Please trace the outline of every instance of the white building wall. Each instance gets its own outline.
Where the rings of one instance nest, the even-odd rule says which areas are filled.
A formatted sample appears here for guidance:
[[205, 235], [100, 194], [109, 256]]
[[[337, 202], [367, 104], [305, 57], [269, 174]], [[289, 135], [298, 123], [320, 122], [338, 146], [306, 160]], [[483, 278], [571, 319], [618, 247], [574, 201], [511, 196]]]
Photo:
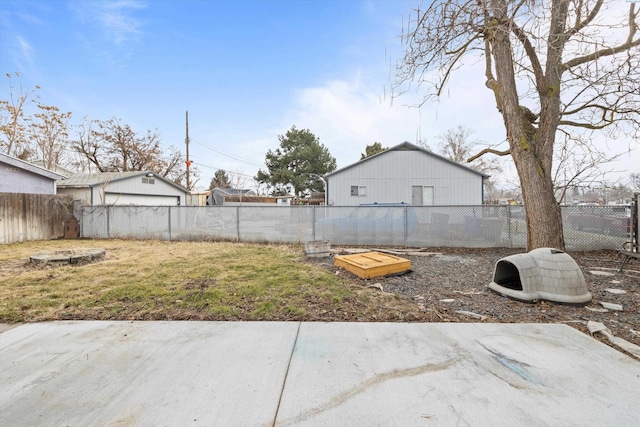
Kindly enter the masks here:
[[[413, 150], [393, 150], [369, 159], [346, 169], [328, 178], [329, 186], [329, 202], [336, 206], [352, 206], [368, 203], [412, 203], [412, 186], [433, 186], [433, 205], [482, 205], [482, 176], [472, 171], [421, 151]], [[366, 187], [366, 195], [351, 196], [351, 186]]]
[[[156, 177], [152, 177], [154, 184], [143, 183], [143, 178], [148, 178], [144, 176], [136, 176], [130, 178], [112, 181], [106, 187], [104, 191], [110, 195], [124, 194], [129, 195], [141, 195], [141, 202], [145, 195], [160, 196], [172, 196], [172, 200], [176, 200], [178, 196], [180, 200], [180, 205], [186, 205], [186, 193]], [[100, 199], [99, 194], [103, 191], [99, 186], [93, 186], [94, 204], [100, 204]], [[131, 198], [127, 197], [127, 204], [131, 203]], [[173, 202], [170, 205], [178, 204]]]

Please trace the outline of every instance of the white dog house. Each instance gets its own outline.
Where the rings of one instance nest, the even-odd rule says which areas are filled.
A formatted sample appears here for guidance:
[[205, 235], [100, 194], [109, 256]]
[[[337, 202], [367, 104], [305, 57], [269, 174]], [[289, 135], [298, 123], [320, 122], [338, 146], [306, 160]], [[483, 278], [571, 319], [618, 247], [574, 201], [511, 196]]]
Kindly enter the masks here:
[[524, 254], [512, 255], [501, 259], [496, 263], [493, 280], [488, 286], [492, 290], [503, 295], [519, 300], [529, 302], [535, 302], [541, 299], [568, 304], [585, 304], [592, 300], [592, 296], [588, 291], [582, 271], [575, 261], [567, 254], [559, 250], [550, 248], [539, 248]]

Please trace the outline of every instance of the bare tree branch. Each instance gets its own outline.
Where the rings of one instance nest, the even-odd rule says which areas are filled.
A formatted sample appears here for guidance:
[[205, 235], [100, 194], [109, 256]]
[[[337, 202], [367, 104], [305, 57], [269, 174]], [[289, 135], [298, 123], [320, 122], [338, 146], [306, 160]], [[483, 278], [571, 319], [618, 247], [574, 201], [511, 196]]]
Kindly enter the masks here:
[[504, 151], [497, 150], [490, 148], [485, 148], [478, 153], [474, 155], [467, 159], [467, 162], [472, 162], [477, 159], [486, 154], [492, 154], [500, 156], [504, 156], [511, 155], [511, 151], [509, 150], [502, 150]]

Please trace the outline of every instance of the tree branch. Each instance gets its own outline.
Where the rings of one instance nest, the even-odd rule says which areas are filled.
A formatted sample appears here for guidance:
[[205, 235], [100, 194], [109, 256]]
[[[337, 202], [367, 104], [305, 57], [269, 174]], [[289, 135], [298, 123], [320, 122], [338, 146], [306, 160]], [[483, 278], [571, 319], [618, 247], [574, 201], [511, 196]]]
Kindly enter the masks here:
[[503, 156], [510, 155], [512, 151], [508, 150], [501, 151], [490, 148], [485, 148], [477, 154], [467, 159], [468, 164], [469, 163], [473, 161], [486, 154], [494, 154], [499, 156]]
[[563, 69], [567, 70], [579, 65], [604, 57], [611, 56], [621, 52], [623, 52], [640, 45], [640, 39], [633, 40], [638, 27], [635, 21], [637, 14], [635, 11], [635, 4], [630, 4], [629, 19], [629, 34], [625, 43], [614, 47], [600, 49], [588, 55], [581, 56], [568, 61], [562, 65]]
[[602, 125], [594, 125], [590, 123], [582, 123], [571, 121], [565, 120], [561, 120], [558, 125], [566, 126], [570, 126], [584, 128], [592, 130], [598, 130], [603, 129], [608, 126], [614, 123], [612, 122], [614, 121], [606, 121], [606, 123]]
[[523, 46], [531, 64], [535, 78], [537, 89], [539, 93], [543, 93], [545, 89], [544, 72], [540, 63], [535, 49], [526, 34], [515, 22], [511, 21], [510, 25], [514, 34]]
[[[598, 0], [594, 7], [594, 8], [587, 18], [583, 21], [577, 20], [573, 28], [572, 28], [564, 34], [568, 37], [567, 38], [579, 32], [588, 25], [595, 19], [598, 14], [603, 3], [603, 0]], [[576, 7], [579, 12], [580, 8]]]

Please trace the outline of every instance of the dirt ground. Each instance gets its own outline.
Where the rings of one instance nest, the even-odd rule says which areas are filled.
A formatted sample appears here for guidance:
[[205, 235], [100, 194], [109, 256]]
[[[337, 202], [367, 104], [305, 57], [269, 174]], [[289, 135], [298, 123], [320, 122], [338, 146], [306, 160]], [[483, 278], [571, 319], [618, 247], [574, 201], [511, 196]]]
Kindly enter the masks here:
[[[334, 266], [334, 254], [346, 253], [344, 249], [333, 249], [332, 257], [309, 259], [309, 261], [329, 269], [363, 287], [377, 289], [382, 293], [396, 294], [402, 299], [411, 302], [417, 310], [411, 310], [416, 318], [407, 320], [438, 322], [562, 323], [588, 333], [586, 326], [587, 321], [601, 322], [616, 336], [640, 346], [640, 261], [631, 259], [623, 273], [618, 273], [623, 259], [617, 251], [598, 251], [569, 253], [582, 270], [589, 291], [593, 297], [592, 301], [583, 306], [576, 306], [543, 301], [527, 303], [508, 298], [494, 292], [486, 286], [492, 281], [495, 263], [501, 258], [524, 251], [501, 248], [481, 249], [455, 248], [422, 248], [423, 253], [437, 253], [429, 256], [401, 255], [411, 261], [411, 272], [402, 275], [369, 279], [361, 279], [349, 272]], [[605, 310], [600, 302], [607, 302], [622, 305], [623, 311]]]

